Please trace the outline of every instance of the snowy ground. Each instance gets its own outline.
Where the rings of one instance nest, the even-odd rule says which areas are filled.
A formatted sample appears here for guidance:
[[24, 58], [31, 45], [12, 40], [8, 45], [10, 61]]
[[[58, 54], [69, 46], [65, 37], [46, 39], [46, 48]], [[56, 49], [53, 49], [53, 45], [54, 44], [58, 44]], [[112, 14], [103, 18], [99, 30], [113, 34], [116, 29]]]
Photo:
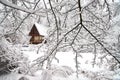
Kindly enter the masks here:
[[[53, 77], [46, 75], [43, 79], [42, 75], [33, 76], [23, 75], [12, 73], [11, 74], [0, 76], [0, 80], [20, 80], [21, 77], [24, 77], [28, 79], [28, 80], [52, 80], [50, 79], [54, 80], [89, 80], [89, 79], [82, 76], [80, 77], [82, 78], [76, 78], [75, 75], [67, 77], [67, 78], [62, 77], [58, 77], [54, 76]], [[13, 78], [13, 76], [14, 76], [14, 77]], [[25, 80], [26, 80], [26, 79], [25, 78]], [[49, 79], [48, 79], [48, 78], [49, 78]]]
[[[36, 72], [34, 76], [25, 75], [13, 73], [6, 75], [4, 75], [0, 76], [0, 80], [120, 80], [120, 74], [116, 74], [112, 72], [105, 72], [103, 73], [104, 72], [98, 73], [100, 74], [96, 76], [95, 73], [81, 74], [80, 73], [79, 78], [77, 78], [75, 73], [69, 76], [65, 77], [64, 77], [60, 75], [54, 76], [56, 75], [52, 75], [50, 71], [45, 70], [45, 72], [43, 69], [42, 73], [41, 75], [41, 71]], [[25, 79], [21, 79], [22, 77], [27, 78]], [[101, 74], [107, 74], [105, 75], [99, 75]], [[120, 73], [120, 70], [119, 71]]]
[[[12, 73], [7, 75], [0, 76], [0, 80], [18, 80], [22, 77], [28, 78], [28, 80], [120, 80], [120, 70], [114, 71], [115, 72], [111, 71], [109, 71], [103, 66], [104, 67], [95, 66], [93, 69], [93, 65], [91, 63], [93, 59], [94, 58], [92, 54], [88, 53], [82, 53], [82, 58], [79, 58], [80, 63], [81, 63], [80, 65], [79, 78], [76, 77], [75, 68], [75, 64], [74, 60], [75, 54], [71, 51], [67, 52], [58, 52], [56, 56], [59, 60], [59, 63], [55, 60], [51, 63], [56, 66], [53, 66], [53, 70], [44, 70], [40, 71], [40, 70], [34, 73], [34, 76], [30, 76], [26, 75], [16, 74]], [[36, 59], [41, 56], [44, 55], [43, 51], [42, 51], [37, 54], [38, 50], [36, 47], [38, 46], [30, 45], [28, 46], [23, 46], [21, 49], [22, 53], [27, 57], [28, 57], [28, 58], [31, 63]], [[14, 76], [16, 77], [11, 77]]]
[[[67, 52], [59, 52], [56, 54], [56, 58], [60, 60], [59, 61], [55, 60], [53, 60], [52, 64], [54, 65], [63, 66], [67, 66], [71, 67], [74, 71], [76, 70], [75, 67], [75, 60], [74, 62], [75, 54], [71, 51]], [[94, 57], [93, 54], [89, 53], [81, 53], [82, 57], [80, 59], [79, 57], [80, 65], [80, 66], [82, 69], [96, 71], [100, 70], [100, 71], [104, 70], [104, 67], [94, 66], [94, 69], [92, 63]], [[38, 58], [39, 57], [45, 54], [43, 53], [45, 52], [41, 51], [38, 53], [37, 54], [38, 50], [37, 52], [38, 49], [37, 46], [31, 45], [23, 47], [22, 47], [21, 51], [22, 51], [24, 55], [28, 57], [28, 58], [31, 62]]]

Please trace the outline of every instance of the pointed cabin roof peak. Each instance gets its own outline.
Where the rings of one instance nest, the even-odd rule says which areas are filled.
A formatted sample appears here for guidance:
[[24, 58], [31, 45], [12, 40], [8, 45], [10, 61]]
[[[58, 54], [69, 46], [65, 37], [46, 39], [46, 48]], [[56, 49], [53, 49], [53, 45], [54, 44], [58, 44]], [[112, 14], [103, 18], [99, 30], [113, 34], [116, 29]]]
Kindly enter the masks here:
[[35, 23], [32, 28], [29, 34], [30, 35], [35, 35], [39, 36], [40, 35], [45, 36], [49, 35], [47, 33], [48, 27], [45, 26], [41, 24]]

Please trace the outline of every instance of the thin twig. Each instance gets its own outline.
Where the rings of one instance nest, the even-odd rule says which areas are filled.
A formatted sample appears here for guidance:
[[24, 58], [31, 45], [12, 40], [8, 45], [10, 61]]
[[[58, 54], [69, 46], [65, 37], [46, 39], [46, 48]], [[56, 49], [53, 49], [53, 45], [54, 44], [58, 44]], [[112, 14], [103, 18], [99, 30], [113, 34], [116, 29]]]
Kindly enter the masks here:
[[81, 26], [78, 31], [73, 40], [71, 44], [73, 44], [76, 39], [82, 28], [82, 26]]
[[9, 2], [5, 0], [0, 0], [0, 4], [1, 3], [6, 6], [16, 9], [20, 10], [24, 12], [26, 12], [32, 14], [35, 12], [34, 10], [26, 9], [20, 6], [18, 6]]
[[59, 30], [57, 17], [53, 9], [53, 7], [51, 1], [52, 0], [49, 0], [50, 7], [54, 16], [56, 28], [57, 28], [57, 44], [59, 40]]
[[0, 23], [1, 25], [4, 21], [8, 16], [11, 11], [12, 13], [12, 10], [8, 12], [5, 16]]

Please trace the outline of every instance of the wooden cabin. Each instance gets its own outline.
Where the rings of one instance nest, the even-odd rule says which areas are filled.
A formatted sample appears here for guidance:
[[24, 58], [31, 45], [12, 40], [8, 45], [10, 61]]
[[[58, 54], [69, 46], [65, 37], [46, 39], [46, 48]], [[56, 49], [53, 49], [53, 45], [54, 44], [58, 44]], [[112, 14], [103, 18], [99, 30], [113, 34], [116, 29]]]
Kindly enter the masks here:
[[[36, 23], [35, 23], [32, 28], [30, 32], [29, 31], [29, 36], [31, 36], [30, 41], [29, 40], [30, 44], [38, 44], [43, 42], [45, 37], [47, 36], [47, 28], [44, 26], [40, 24]], [[46, 41], [45, 40], [45, 42], [46, 42]]]

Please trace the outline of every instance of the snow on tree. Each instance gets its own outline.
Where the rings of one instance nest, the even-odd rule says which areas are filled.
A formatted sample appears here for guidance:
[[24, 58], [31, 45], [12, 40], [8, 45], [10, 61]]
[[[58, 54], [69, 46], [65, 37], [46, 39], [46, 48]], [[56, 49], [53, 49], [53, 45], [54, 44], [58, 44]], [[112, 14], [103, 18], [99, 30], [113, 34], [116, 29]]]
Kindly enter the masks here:
[[[30, 26], [36, 22], [50, 27], [48, 31], [49, 33], [48, 32], [49, 37], [47, 38], [47, 42], [46, 47], [47, 45], [47, 50], [45, 50], [45, 55], [35, 60], [36, 64], [42, 67], [46, 62], [47, 61], [46, 67], [49, 69], [51, 68], [51, 63], [53, 59], [57, 60], [59, 63], [59, 59], [58, 59], [54, 56], [56, 55], [58, 51], [65, 51], [72, 50], [75, 54], [76, 72], [79, 73], [79, 71], [80, 65], [79, 67], [80, 62], [78, 59], [82, 57], [80, 53], [87, 52], [92, 53], [94, 54], [93, 65], [97, 65], [97, 60], [98, 58], [101, 62], [98, 64], [104, 63], [105, 60], [110, 66], [111, 66], [116, 65], [114, 66], [119, 66], [120, 62], [119, 55], [119, 29], [117, 25], [116, 27], [117, 22], [119, 15], [119, 4], [117, 5], [112, 5], [114, 4], [116, 0], [64, 0], [35, 0], [31, 1], [25, 0], [16, 0], [16, 2], [12, 1], [0, 0], [1, 6], [0, 11], [1, 9], [1, 16], [0, 16], [2, 20], [0, 22], [0, 35], [1, 39], [4, 39], [1, 46], [4, 46], [4, 43], [8, 49], [5, 49], [6, 52], [12, 55], [14, 50], [15, 52], [15, 48], [11, 50], [9, 46], [12, 44], [20, 43], [24, 44], [28, 38], [25, 38], [28, 32], [27, 30], [30, 30]], [[38, 51], [39, 50], [44, 46], [39, 45]], [[9, 44], [5, 44], [4, 42], [5, 41]], [[8, 58], [11, 60], [11, 57]], [[114, 12], [114, 8], [115, 6], [115, 10]], [[15, 56], [15, 60], [16, 62], [16, 58]], [[113, 62], [113, 65], [112, 64], [111, 62]]]

